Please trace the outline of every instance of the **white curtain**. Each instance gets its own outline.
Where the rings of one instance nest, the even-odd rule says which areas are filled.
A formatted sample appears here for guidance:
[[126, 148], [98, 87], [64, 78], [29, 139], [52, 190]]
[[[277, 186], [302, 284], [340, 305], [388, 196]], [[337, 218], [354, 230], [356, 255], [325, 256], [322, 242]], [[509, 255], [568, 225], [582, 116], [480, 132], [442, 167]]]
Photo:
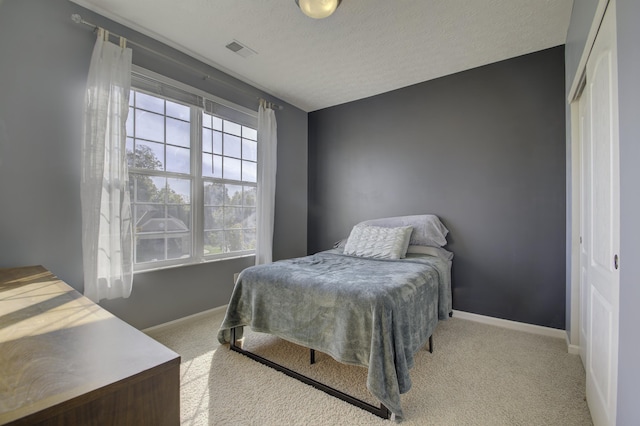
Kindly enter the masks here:
[[256, 265], [272, 262], [272, 254], [274, 221], [277, 157], [277, 125], [274, 111], [266, 100], [260, 100], [258, 115], [258, 177], [257, 200], [257, 230]]
[[84, 295], [95, 302], [108, 298], [128, 297], [131, 293], [133, 276], [133, 252], [132, 225], [126, 153], [126, 126], [131, 78], [131, 67], [132, 51], [124, 46], [125, 40], [121, 39], [120, 46], [110, 43], [108, 33], [100, 28], [91, 60], [85, 96], [84, 140], [82, 145], [81, 184], [83, 261], [84, 267]]

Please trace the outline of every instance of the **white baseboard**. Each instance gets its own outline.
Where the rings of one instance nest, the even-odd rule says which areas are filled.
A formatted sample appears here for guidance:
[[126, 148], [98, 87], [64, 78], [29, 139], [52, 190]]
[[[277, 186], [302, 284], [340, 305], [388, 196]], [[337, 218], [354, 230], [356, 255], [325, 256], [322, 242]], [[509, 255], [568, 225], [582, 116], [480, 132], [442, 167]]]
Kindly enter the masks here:
[[504, 328], [552, 337], [566, 339], [566, 331], [552, 328], [529, 324], [513, 321], [491, 317], [461, 311], [453, 310], [453, 317], [459, 318]]
[[[457, 310], [453, 310], [453, 317], [505, 328], [520, 331], [557, 338], [564, 338], [567, 344], [568, 353], [578, 355], [580, 350], [579, 346], [570, 344], [567, 333], [563, 330], [529, 324], [481, 315]], [[224, 305], [218, 307], [154, 326], [141, 330], [145, 333], [150, 332], [155, 332], [188, 321], [212, 314], [225, 311], [228, 305]]]
[[155, 332], [167, 328], [174, 326], [181, 323], [199, 318], [208, 315], [220, 312], [224, 312], [227, 308], [228, 305], [221, 306], [204, 311], [181, 318], [161, 324], [140, 330], [145, 333], [151, 332]]
[[569, 338], [568, 333], [566, 337], [566, 341], [567, 349], [568, 353], [575, 355], [580, 355], [580, 346], [571, 344]]

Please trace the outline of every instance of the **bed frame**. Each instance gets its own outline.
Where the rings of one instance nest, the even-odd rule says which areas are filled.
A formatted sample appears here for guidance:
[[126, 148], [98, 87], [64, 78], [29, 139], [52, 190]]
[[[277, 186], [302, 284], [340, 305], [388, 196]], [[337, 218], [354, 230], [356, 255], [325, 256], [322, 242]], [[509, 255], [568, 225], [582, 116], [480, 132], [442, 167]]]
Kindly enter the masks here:
[[[375, 415], [384, 419], [390, 419], [391, 413], [387, 407], [380, 403], [379, 407], [370, 404], [362, 400], [352, 396], [283, 366], [244, 349], [238, 343], [236, 335], [237, 326], [231, 329], [230, 350], [237, 352], [250, 358], [262, 364], [272, 368], [313, 387], [339, 399], [358, 407]], [[310, 364], [315, 364], [315, 350], [310, 348]], [[429, 336], [429, 352], [432, 353], [434, 348], [433, 341], [433, 336]]]

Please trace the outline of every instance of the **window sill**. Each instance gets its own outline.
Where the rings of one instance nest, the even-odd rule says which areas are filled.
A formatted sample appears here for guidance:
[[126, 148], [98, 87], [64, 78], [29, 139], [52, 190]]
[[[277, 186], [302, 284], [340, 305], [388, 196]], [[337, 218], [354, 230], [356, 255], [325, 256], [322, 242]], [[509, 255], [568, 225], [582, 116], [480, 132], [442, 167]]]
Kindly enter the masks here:
[[221, 262], [232, 260], [241, 259], [251, 257], [255, 257], [255, 254], [244, 254], [242, 255], [212, 259], [205, 259], [196, 262], [162, 266], [150, 268], [141, 269], [141, 270], [134, 271], [134, 275], [142, 274], [150, 272], [162, 271], [164, 270], [182, 268], [212, 263]]

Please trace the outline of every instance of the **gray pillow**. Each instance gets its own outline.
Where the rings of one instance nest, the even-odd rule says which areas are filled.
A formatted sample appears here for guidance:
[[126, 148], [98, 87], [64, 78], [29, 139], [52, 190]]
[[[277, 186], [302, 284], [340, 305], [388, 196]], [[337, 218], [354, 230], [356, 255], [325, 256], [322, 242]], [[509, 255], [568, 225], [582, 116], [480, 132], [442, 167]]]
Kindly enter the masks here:
[[383, 227], [394, 227], [409, 226], [413, 227], [413, 231], [411, 235], [410, 244], [426, 246], [441, 247], [447, 245], [446, 236], [449, 231], [441, 222], [437, 216], [433, 215], [413, 215], [409, 216], [403, 216], [375, 219], [362, 222], [360, 224]]

